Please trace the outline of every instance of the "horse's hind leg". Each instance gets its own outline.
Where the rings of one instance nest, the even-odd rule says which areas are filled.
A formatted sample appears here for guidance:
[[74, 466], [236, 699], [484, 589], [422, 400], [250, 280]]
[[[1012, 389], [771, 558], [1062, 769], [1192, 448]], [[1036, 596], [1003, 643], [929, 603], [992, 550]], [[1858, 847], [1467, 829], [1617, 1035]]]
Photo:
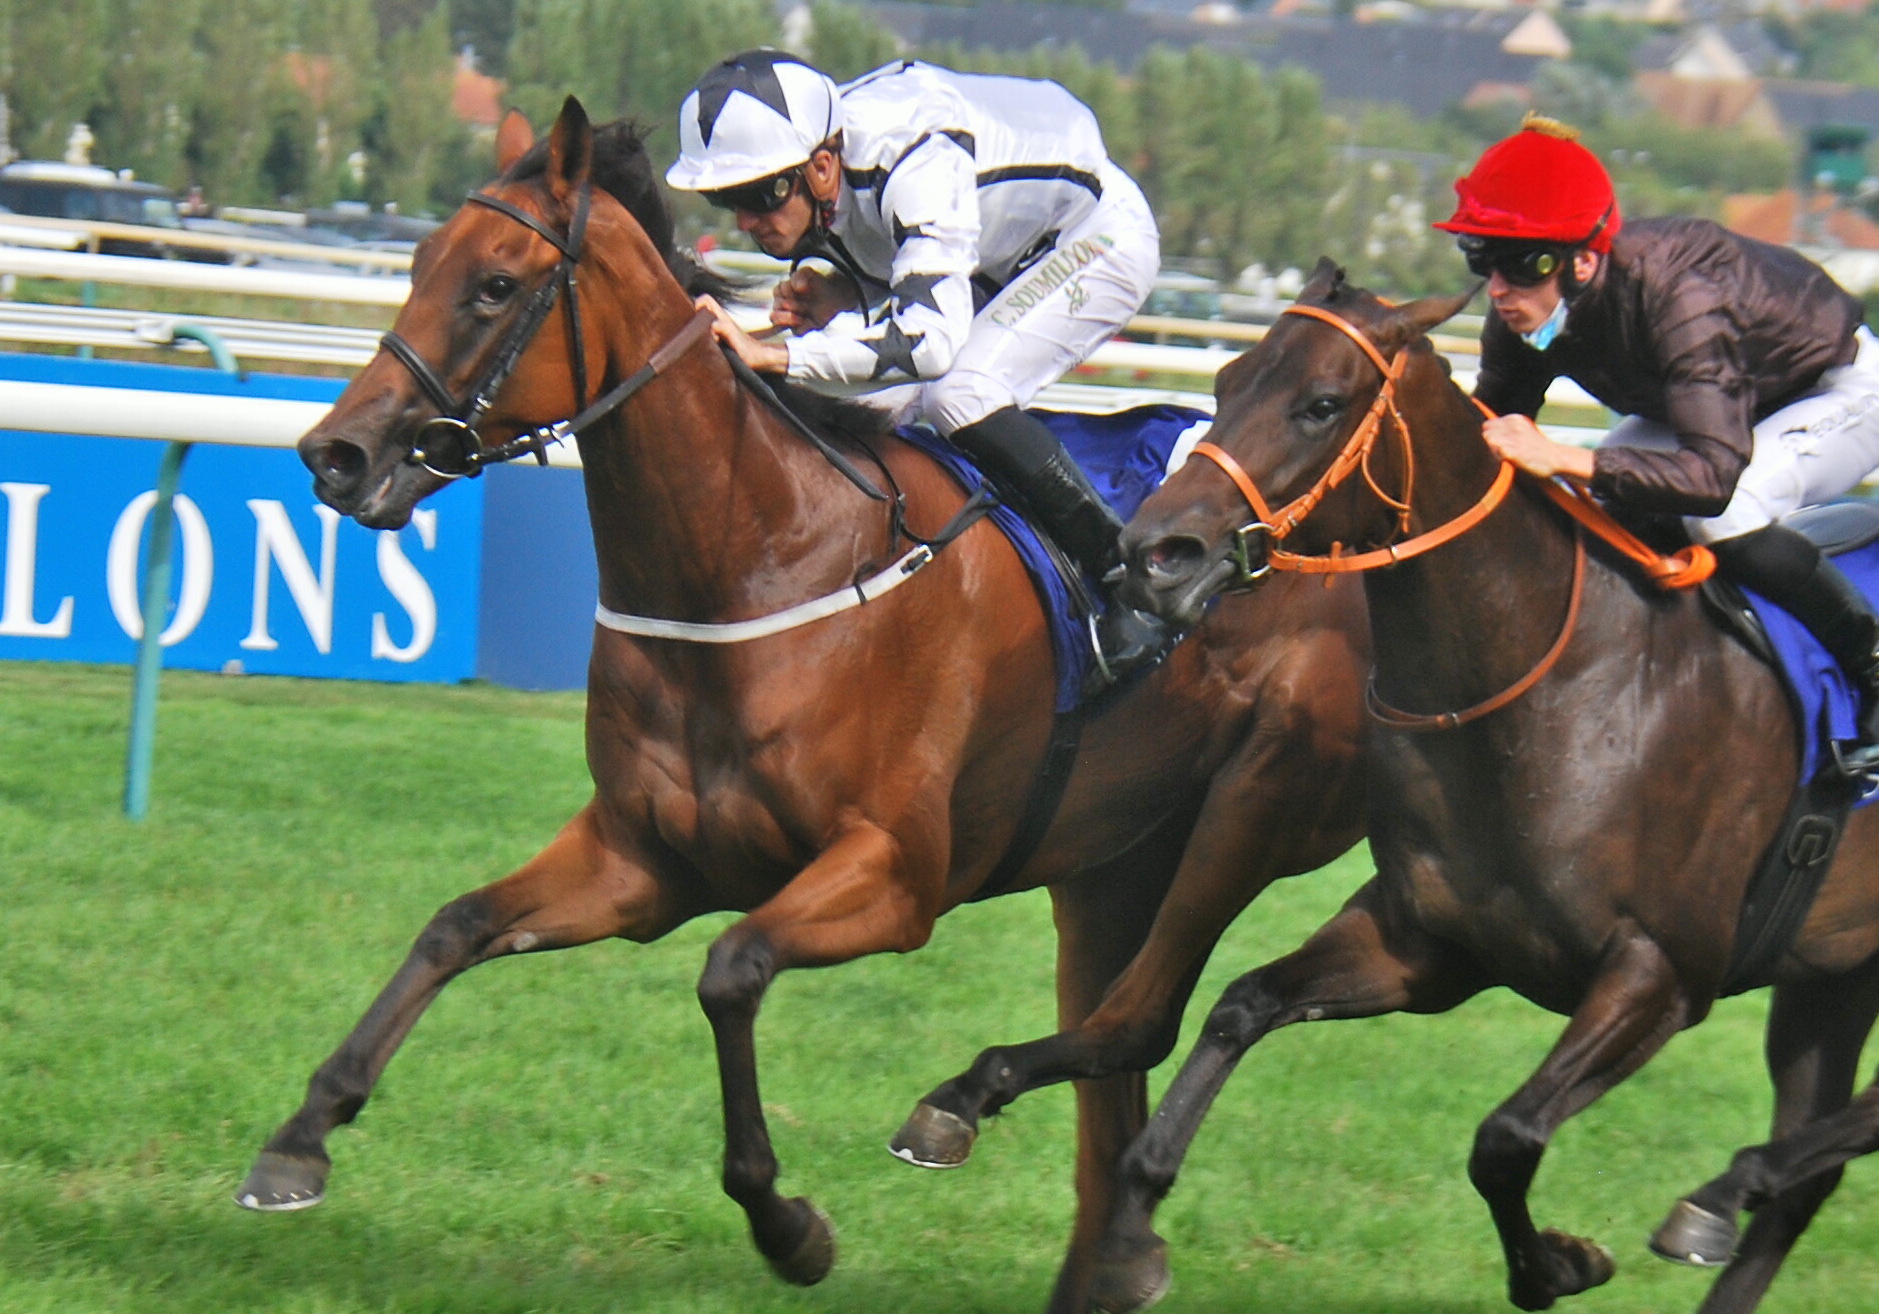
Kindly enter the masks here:
[[[1776, 987], [1767, 1034], [1767, 1060], [1777, 1089], [1772, 1142], [1738, 1152], [1728, 1172], [1686, 1197], [1652, 1239], [1652, 1249], [1668, 1259], [1705, 1264], [1728, 1264], [1702, 1307], [1704, 1314], [1745, 1314], [1756, 1307], [1793, 1245], [1839, 1182], [1841, 1164], [1879, 1147], [1879, 1087], [1870, 1088], [1849, 1106], [1861, 1048], [1879, 1010], [1879, 963], [1849, 981], [1845, 978]], [[1735, 1218], [1742, 1208], [1756, 1211], [1738, 1251]]]
[[1212, 1010], [1194, 1047], [1145, 1128], [1120, 1163], [1115, 1201], [1092, 1286], [1094, 1305], [1110, 1314], [1126, 1314], [1150, 1304], [1159, 1292], [1143, 1285], [1143, 1276], [1163, 1273], [1166, 1246], [1151, 1228], [1153, 1210], [1173, 1186], [1180, 1164], [1208, 1109], [1249, 1047], [1271, 1032], [1296, 1022], [1377, 1016], [1397, 1011], [1438, 1012], [1455, 1006], [1482, 988], [1483, 981], [1475, 965], [1452, 949], [1399, 925], [1386, 932], [1375, 879], [1357, 892], [1341, 912], [1297, 950], [1234, 981]]
[[367, 1100], [383, 1070], [418, 1018], [450, 980], [470, 967], [504, 955], [570, 947], [608, 937], [655, 938], [688, 916], [645, 871], [602, 845], [591, 803], [534, 859], [508, 877], [452, 901], [431, 918], [402, 965], [343, 1043], [312, 1076], [303, 1106], [270, 1138], [235, 1198], [244, 1207], [266, 1211], [300, 1210], [320, 1202], [330, 1165], [324, 1141], [333, 1128], [353, 1120]]
[[1656, 943], [1636, 932], [1609, 948], [1591, 986], [1560, 1039], [1536, 1073], [1479, 1127], [1469, 1165], [1470, 1178], [1490, 1208], [1503, 1246], [1509, 1274], [1509, 1299], [1523, 1310], [1547, 1309], [1561, 1296], [1575, 1294], [1607, 1281], [1616, 1268], [1609, 1253], [1589, 1240], [1550, 1230], [1535, 1229], [1526, 1197], [1550, 1138], [1561, 1124], [1642, 1066], [1685, 1024], [1689, 1008], [1676, 972]]

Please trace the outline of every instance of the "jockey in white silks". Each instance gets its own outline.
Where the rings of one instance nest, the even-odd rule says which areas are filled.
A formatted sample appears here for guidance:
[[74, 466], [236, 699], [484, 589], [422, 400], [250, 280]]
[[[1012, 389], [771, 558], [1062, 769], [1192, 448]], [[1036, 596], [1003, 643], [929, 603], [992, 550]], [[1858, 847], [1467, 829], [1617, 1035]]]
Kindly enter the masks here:
[[[1116, 333], [1141, 308], [1159, 270], [1159, 233], [1140, 188], [1108, 158], [1094, 114], [1063, 88], [1047, 81], [963, 74], [912, 61], [893, 63], [842, 87], [793, 55], [760, 49], [730, 58], [707, 71], [679, 110], [681, 153], [666, 180], [732, 212], [739, 227], [772, 257], [824, 259], [835, 273], [800, 267], [777, 288], [771, 318], [795, 336], [765, 341], [745, 332], [719, 310], [718, 336], [753, 368], [802, 380], [860, 387], [918, 383], [908, 417], [929, 423], [1015, 495], [1077, 564], [1098, 580], [1114, 565], [1121, 522], [1047, 428], [1021, 408]], [[1111, 681], [1155, 663], [1166, 653], [1171, 638], [1156, 618], [1113, 604], [1098, 625], [1099, 667]]]

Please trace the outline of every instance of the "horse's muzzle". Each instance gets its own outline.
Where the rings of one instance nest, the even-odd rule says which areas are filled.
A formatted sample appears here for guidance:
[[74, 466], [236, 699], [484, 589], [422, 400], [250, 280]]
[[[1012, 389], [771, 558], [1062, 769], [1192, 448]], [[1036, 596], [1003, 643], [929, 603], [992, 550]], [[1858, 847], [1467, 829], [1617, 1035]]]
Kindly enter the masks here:
[[444, 482], [403, 461], [375, 460], [368, 447], [341, 435], [323, 434], [316, 430], [301, 439], [296, 450], [314, 477], [314, 493], [321, 502], [371, 529], [398, 529], [409, 522], [412, 508], [427, 492]]
[[1187, 533], [1167, 533], [1138, 539], [1126, 533], [1122, 545], [1127, 570], [1116, 595], [1127, 604], [1155, 614], [1178, 629], [1187, 630], [1198, 624], [1210, 600], [1236, 576], [1237, 568], [1231, 558], [1216, 551], [1201, 537]]

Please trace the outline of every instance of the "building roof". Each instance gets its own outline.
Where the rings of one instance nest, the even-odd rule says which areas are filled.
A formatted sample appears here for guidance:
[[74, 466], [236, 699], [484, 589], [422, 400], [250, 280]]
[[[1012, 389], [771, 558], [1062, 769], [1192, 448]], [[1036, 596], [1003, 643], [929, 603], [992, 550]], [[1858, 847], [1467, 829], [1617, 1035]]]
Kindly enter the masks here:
[[885, 0], [867, 5], [865, 11], [910, 47], [950, 43], [964, 48], [1016, 52], [1041, 47], [1079, 47], [1092, 61], [1113, 63], [1122, 72], [1131, 72], [1151, 46], [1204, 46], [1251, 60], [1266, 68], [1299, 67], [1318, 75], [1328, 100], [1395, 103], [1425, 117], [1484, 94], [1522, 96], [1546, 56], [1511, 52], [1509, 42], [1525, 52], [1571, 48], [1552, 21], [1533, 12], [1419, 11], [1415, 17], [1364, 22], [1324, 15], [1249, 15], [1229, 23], [1203, 21], [1158, 9], [1120, 12], [1063, 5], [995, 3], [969, 7]]
[[1744, 236], [1779, 245], [1802, 243], [1833, 246], [1855, 250], [1879, 250], [1879, 224], [1857, 209], [1839, 205], [1831, 193], [1812, 194], [1806, 207], [1809, 222], [1802, 224], [1803, 205], [1800, 195], [1792, 188], [1773, 193], [1736, 195], [1725, 198], [1722, 214], [1723, 226]]
[[1421, 116], [1433, 115], [1454, 104], [1482, 99], [1476, 92], [1485, 86], [1497, 94], [1528, 88], [1546, 58], [1538, 55], [1510, 53], [1505, 44], [1527, 16], [1519, 13], [1446, 11], [1418, 21], [1353, 22], [1339, 19], [1293, 19], [1251, 20], [1235, 30], [1234, 39], [1220, 43], [1268, 68], [1292, 66], [1308, 69], [1320, 78], [1327, 100], [1396, 103]]
[[1111, 63], [1124, 73], [1132, 70], [1152, 44], [1184, 47], [1203, 43], [1214, 27], [1195, 23], [1186, 14], [1120, 12], [1079, 6], [1009, 3], [964, 6], [885, 0], [863, 6], [867, 14], [912, 49], [950, 43], [969, 50], [1026, 51], [1033, 49], [1080, 47], [1092, 61]]
[[496, 129], [503, 115], [502, 98], [507, 84], [503, 81], [484, 74], [477, 70], [473, 53], [467, 50], [458, 59], [453, 78], [452, 113], [457, 120], [477, 128]]
[[1797, 57], [1773, 41], [1762, 23], [1753, 20], [1728, 24], [1700, 24], [1685, 29], [1653, 36], [1640, 43], [1632, 53], [1632, 67], [1639, 71], [1661, 70], [1692, 78], [1734, 78], [1777, 76], [1793, 70]]
[[1848, 126], [1866, 128], [1879, 138], [1879, 89], [1832, 83], [1772, 79], [1764, 83], [1764, 91], [1786, 128], [1794, 133], [1825, 126]]

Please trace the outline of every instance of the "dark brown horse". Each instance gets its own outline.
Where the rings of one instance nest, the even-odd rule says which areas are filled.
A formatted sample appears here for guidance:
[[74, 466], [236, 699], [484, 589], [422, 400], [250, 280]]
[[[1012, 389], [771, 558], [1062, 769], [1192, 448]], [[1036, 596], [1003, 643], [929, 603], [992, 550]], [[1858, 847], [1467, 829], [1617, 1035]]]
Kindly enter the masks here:
[[[724, 1188], [746, 1212], [758, 1248], [785, 1279], [813, 1284], [834, 1262], [828, 1222], [805, 1199], [782, 1199], [759, 1095], [753, 1021], [776, 973], [922, 946], [942, 913], [988, 893], [1052, 734], [1053, 660], [1035, 591], [1007, 540], [982, 524], [964, 533], [903, 585], [851, 610], [746, 643], [708, 643], [595, 630], [586, 745], [595, 795], [533, 861], [442, 908], [354, 1031], [312, 1077], [306, 1102], [269, 1141], [237, 1199], [250, 1207], [288, 1210], [317, 1202], [328, 1177], [327, 1133], [356, 1116], [397, 1047], [446, 982], [479, 962], [617, 937], [650, 942], [702, 912], [746, 912], [711, 946], [697, 991], [716, 1038], [725, 1125]], [[706, 626], [767, 617], [819, 596], [846, 597], [909, 549], [888, 504], [868, 500], [832, 461], [742, 385], [700, 327], [644, 149], [622, 124], [596, 132], [572, 99], [542, 144], [513, 116], [498, 144], [502, 177], [423, 243], [394, 338], [299, 446], [321, 499], [372, 527], [397, 527], [449, 474], [581, 410], [594, 393], [631, 396], [578, 434], [604, 605], [615, 612]], [[1222, 929], [1270, 880], [1323, 865], [1360, 836], [1361, 674], [1369, 662], [1360, 592], [1309, 584], [1221, 608], [1151, 679], [1090, 720], [1054, 824], [1006, 889], [1051, 886], [1059, 932], [1058, 999], [1063, 1026], [1132, 1034], [1139, 1069], [1165, 1054], [1196, 971]], [[1079, 1089], [1078, 1220], [1060, 1298], [1075, 1300], [1108, 1207], [1114, 1162], [1146, 1116], [1145, 1082], [1138, 1070]], [[912, 529], [932, 535], [966, 500], [951, 479], [916, 449], [880, 433], [830, 448], [866, 481], [898, 489]]]
[[[1294, 314], [1230, 370], [1212, 440], [1238, 461], [1256, 496], [1282, 509], [1257, 528], [1226, 464], [1192, 461], [1143, 505], [1124, 538], [1136, 600], [1188, 622], [1222, 585], [1279, 559], [1421, 549], [1439, 526], [1474, 524], [1458, 537], [1364, 576], [1377, 653], [1372, 700], [1382, 721], [1367, 747], [1375, 877], [1298, 950], [1240, 978], [1226, 991], [1145, 1132], [1125, 1155], [1099, 1288], [1112, 1311], [1141, 1302], [1133, 1283], [1162, 1247], [1149, 1223], [1208, 1107], [1250, 1045], [1294, 1022], [1448, 1010], [1487, 986], [1504, 985], [1571, 1020], [1544, 1064], [1479, 1127], [1468, 1168], [1501, 1236], [1513, 1303], [1531, 1311], [1608, 1280], [1614, 1261], [1590, 1240], [1534, 1226], [1526, 1193], [1556, 1127], [1647, 1062], [1673, 1034], [1704, 1019], [1723, 981], [1750, 872], [1782, 820], [1799, 768], [1791, 712], [1771, 670], [1715, 627], [1690, 592], [1661, 592], [1600, 543], [1581, 554], [1576, 525], [1524, 477], [1495, 505], [1505, 475], [1480, 437], [1481, 419], [1423, 336], [1467, 298], [1386, 306], [1322, 263], [1300, 298], [1342, 324]], [[1779, 1134], [1812, 1124], [1848, 1104], [1861, 1045], [1879, 1005], [1879, 813], [1858, 811], [1799, 938], [1768, 974], [1775, 988], [1767, 1041]], [[1702, 1309], [1717, 1314], [1751, 1311], [1838, 1176], [1819, 1173], [1775, 1184]], [[1369, 455], [1345, 459], [1341, 484], [1319, 482], [1369, 415], [1382, 426]], [[1523, 688], [1522, 695], [1476, 717], [1465, 713]], [[1419, 718], [1463, 712], [1448, 729]]]

